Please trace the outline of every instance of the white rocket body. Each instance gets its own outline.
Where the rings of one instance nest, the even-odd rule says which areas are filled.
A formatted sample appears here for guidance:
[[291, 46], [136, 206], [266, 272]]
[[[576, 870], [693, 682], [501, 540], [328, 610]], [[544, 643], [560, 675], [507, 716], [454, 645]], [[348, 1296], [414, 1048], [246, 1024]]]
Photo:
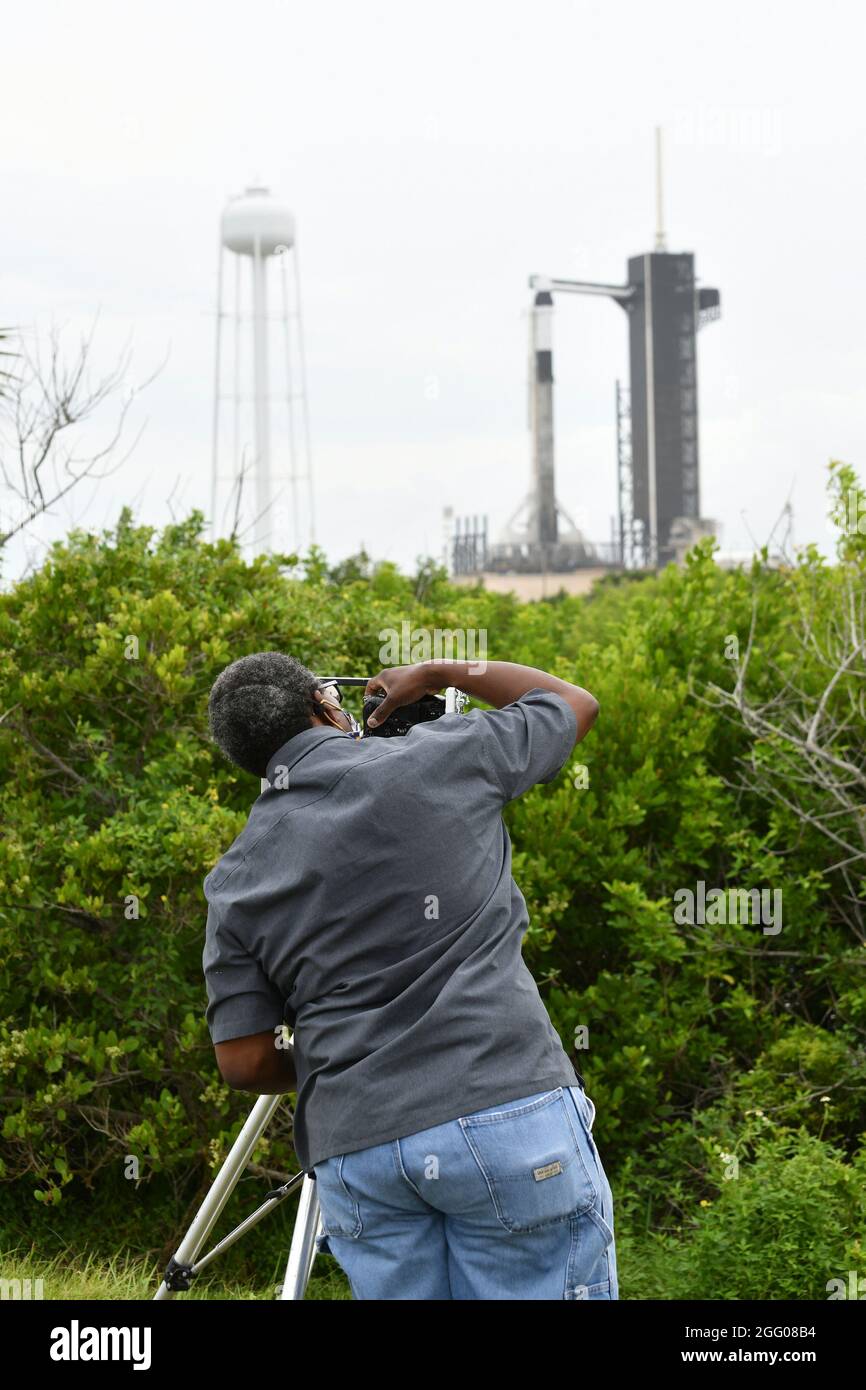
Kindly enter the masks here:
[[550, 292], [543, 289], [536, 292], [530, 316], [530, 427], [532, 439], [533, 501], [530, 530], [533, 541], [542, 546], [554, 546], [558, 538], [556, 498], [555, 494], [552, 341], [553, 300]]

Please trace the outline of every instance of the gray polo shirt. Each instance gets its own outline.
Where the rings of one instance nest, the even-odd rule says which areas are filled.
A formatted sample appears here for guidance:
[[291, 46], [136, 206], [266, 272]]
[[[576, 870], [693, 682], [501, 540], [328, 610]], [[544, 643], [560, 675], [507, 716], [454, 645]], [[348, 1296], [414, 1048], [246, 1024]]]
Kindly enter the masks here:
[[489, 1106], [579, 1081], [520, 953], [528, 918], [525, 901], [511, 876], [511, 844], [501, 815], [504, 805], [537, 783], [552, 781], [569, 757], [577, 737], [576, 717], [563, 697], [536, 688], [501, 710], [452, 714], [415, 727], [403, 738], [357, 740], [335, 729], [309, 728], [282, 746], [267, 766], [269, 786], [253, 804], [246, 826], [203, 883], [209, 907], [203, 961], [208, 995], [207, 1022], [213, 1043], [288, 1025], [293, 1029], [298, 1090], [294, 1121], [294, 1147], [305, 1171], [331, 1156], [397, 1139]]

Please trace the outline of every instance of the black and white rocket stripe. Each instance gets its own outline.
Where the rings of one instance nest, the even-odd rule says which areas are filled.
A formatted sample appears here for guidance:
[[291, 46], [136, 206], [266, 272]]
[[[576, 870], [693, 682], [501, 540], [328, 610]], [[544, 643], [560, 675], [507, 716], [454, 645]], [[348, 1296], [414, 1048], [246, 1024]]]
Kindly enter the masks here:
[[551, 545], [557, 542], [557, 523], [554, 470], [552, 333], [553, 301], [550, 291], [541, 290], [536, 292], [530, 317], [531, 327], [530, 361], [531, 379], [531, 416], [534, 495], [532, 511], [533, 538], [539, 545]]

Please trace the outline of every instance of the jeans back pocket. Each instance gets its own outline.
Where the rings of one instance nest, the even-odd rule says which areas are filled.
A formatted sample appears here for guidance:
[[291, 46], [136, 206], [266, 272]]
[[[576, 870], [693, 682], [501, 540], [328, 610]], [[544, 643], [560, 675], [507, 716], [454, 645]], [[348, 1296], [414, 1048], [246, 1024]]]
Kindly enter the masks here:
[[346, 1155], [340, 1154], [316, 1164], [314, 1169], [323, 1236], [340, 1236], [356, 1239], [360, 1236], [363, 1226], [359, 1205], [347, 1186], [343, 1174], [343, 1163]]
[[573, 1120], [561, 1087], [524, 1104], [517, 1104], [511, 1108], [462, 1117], [458, 1122], [487, 1184], [500, 1223], [512, 1233], [531, 1231], [582, 1213], [595, 1205], [600, 1195], [592, 1176], [596, 1166], [584, 1130]]

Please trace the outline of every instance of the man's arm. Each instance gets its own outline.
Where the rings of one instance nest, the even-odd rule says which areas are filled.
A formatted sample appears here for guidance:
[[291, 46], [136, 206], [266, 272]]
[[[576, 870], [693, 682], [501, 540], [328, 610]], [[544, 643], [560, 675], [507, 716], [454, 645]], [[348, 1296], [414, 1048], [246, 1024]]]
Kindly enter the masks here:
[[[210, 874], [205, 881], [208, 912], [202, 961], [208, 998], [207, 1021], [219, 1071], [231, 1088], [276, 1095], [296, 1088], [292, 1048], [282, 1020], [284, 999], [232, 926], [235, 903], [227, 892], [219, 893]], [[239, 895], [243, 885], [238, 884], [236, 869], [230, 879]]]
[[254, 1034], [214, 1044], [214, 1048], [217, 1064], [224, 1081], [233, 1089], [252, 1092], [262, 1095], [274, 1095], [297, 1090], [297, 1080], [295, 1072], [293, 1046], [284, 1042], [279, 1029]]
[[598, 701], [586, 689], [535, 668], [502, 661], [485, 662], [483, 671], [478, 670], [479, 662], [453, 662], [435, 659], [414, 665], [395, 667], [382, 671], [368, 682], [365, 694], [385, 692], [386, 697], [368, 724], [381, 724], [395, 708], [418, 700], [426, 693], [435, 693], [447, 686], [454, 686], [498, 709], [515, 701], [532, 689], [549, 690], [561, 696], [571, 707], [576, 717], [579, 742], [593, 725], [599, 711]]

